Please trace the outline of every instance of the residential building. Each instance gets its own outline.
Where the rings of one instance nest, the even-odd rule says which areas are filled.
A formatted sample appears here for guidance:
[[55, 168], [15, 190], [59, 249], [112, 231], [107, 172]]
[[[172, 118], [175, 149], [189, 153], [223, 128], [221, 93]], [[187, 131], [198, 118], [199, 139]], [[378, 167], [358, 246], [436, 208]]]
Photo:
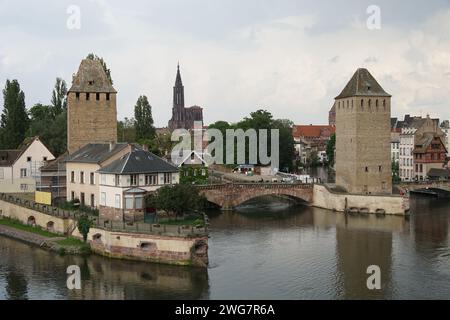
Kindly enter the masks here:
[[426, 180], [429, 170], [433, 168], [437, 169], [441, 169], [444, 167], [446, 158], [447, 151], [443, 141], [446, 134], [438, 127], [439, 121], [433, 121], [428, 115], [421, 127], [417, 129], [414, 135], [414, 147], [413, 151], [414, 163], [414, 176], [416, 180]]
[[69, 155], [66, 160], [67, 190], [67, 200], [72, 201], [79, 200], [80, 204], [92, 207], [98, 207], [99, 203], [98, 199], [100, 183], [98, 174], [98, 170], [132, 151], [136, 146], [125, 143], [112, 143], [108, 144], [90, 143], [73, 153]]
[[34, 192], [36, 188], [36, 183], [40, 176], [40, 168], [48, 161], [55, 159], [54, 155], [47, 148], [38, 137], [26, 138], [18, 149], [8, 150], [0, 150], [0, 192], [8, 192], [12, 193], [21, 192]]
[[198, 106], [193, 106], [185, 109], [184, 92], [184, 87], [181, 78], [180, 69], [178, 64], [175, 85], [173, 89], [173, 100], [172, 117], [169, 121], [168, 126], [171, 131], [178, 129], [185, 129], [189, 130], [194, 128], [194, 122], [199, 121], [203, 123], [203, 109]]
[[410, 125], [410, 127], [402, 128], [399, 138], [400, 143], [399, 144], [399, 176], [402, 181], [410, 181], [414, 180], [414, 161], [413, 157], [414, 141], [414, 134], [418, 129]]
[[442, 122], [441, 126], [441, 130], [445, 133], [445, 137], [443, 139], [444, 144], [446, 149], [447, 149], [447, 157], [450, 157], [450, 136], [449, 138], [450, 130], [450, 121], [448, 120], [446, 120]]
[[392, 188], [391, 149], [390, 144], [391, 139], [390, 132], [391, 97], [377, 82], [367, 69], [359, 68], [354, 74], [341, 93], [335, 98], [336, 104], [336, 185], [345, 188], [349, 193], [368, 194], [392, 194]]
[[39, 181], [36, 186], [36, 190], [51, 193], [52, 201], [56, 200], [57, 201], [66, 200], [67, 195], [66, 190], [67, 185], [66, 176], [66, 165], [65, 161], [67, 157], [67, 152], [56, 159], [48, 161], [45, 165], [41, 167], [40, 172], [40, 177]]
[[144, 198], [146, 194], [156, 190], [162, 186], [175, 184], [179, 183], [179, 175], [178, 168], [150, 152], [140, 149], [133, 149], [130, 153], [124, 154], [120, 158], [101, 168], [97, 172], [100, 176], [100, 185], [99, 189], [100, 203], [100, 217], [117, 221], [137, 221], [144, 220], [145, 206]]
[[82, 60], [77, 73], [73, 78], [72, 85], [68, 91], [67, 100], [67, 147], [70, 155], [89, 143], [113, 143], [117, 142], [117, 117], [116, 98], [117, 92], [113, 87], [104, 70], [100, 62], [91, 58]]
[[326, 155], [326, 149], [328, 142], [333, 134], [334, 134], [336, 129], [335, 126], [329, 125], [294, 125], [292, 131], [293, 136], [294, 140], [294, 146], [296, 151], [297, 157], [303, 164], [309, 163], [312, 154], [317, 155], [318, 159], [324, 161], [327, 159], [323, 157], [324, 152]]

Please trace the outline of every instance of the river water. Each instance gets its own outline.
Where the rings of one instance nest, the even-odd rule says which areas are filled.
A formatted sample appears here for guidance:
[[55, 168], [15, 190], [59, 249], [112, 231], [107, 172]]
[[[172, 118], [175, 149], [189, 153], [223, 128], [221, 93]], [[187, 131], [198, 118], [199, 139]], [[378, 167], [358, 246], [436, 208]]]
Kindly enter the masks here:
[[[209, 212], [211, 227], [209, 246], [210, 267], [206, 269], [162, 265], [109, 259], [93, 255], [88, 258], [61, 256], [12, 240], [0, 237], [0, 299], [421, 299], [450, 299], [450, 199], [412, 199], [410, 219], [401, 217], [351, 216], [305, 206], [288, 207], [288, 203], [262, 200], [242, 206], [238, 212]], [[73, 264], [80, 265], [82, 274], [82, 289], [73, 291], [66, 289], [66, 268]], [[366, 285], [368, 265], [378, 265], [381, 271], [381, 290], [369, 290]]]

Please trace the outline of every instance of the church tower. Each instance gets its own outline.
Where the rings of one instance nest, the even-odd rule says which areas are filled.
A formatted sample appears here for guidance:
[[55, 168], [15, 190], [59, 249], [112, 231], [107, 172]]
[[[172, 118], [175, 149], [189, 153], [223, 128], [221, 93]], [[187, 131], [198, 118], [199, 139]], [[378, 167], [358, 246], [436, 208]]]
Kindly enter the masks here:
[[185, 115], [184, 92], [184, 88], [181, 77], [179, 65], [178, 63], [175, 85], [173, 88], [173, 98], [172, 117], [169, 123], [169, 129], [172, 130], [185, 127]]
[[335, 98], [336, 126], [336, 185], [344, 187], [349, 193], [366, 194], [392, 194], [392, 182], [390, 144], [390, 129], [391, 95], [387, 94], [367, 69], [359, 68], [340, 94]]
[[117, 119], [116, 96], [117, 92], [113, 87], [106, 74], [100, 62], [91, 59], [82, 60], [77, 73], [73, 78], [72, 85], [68, 92], [67, 103], [67, 147], [70, 154], [76, 151], [88, 143], [102, 143], [117, 142]]

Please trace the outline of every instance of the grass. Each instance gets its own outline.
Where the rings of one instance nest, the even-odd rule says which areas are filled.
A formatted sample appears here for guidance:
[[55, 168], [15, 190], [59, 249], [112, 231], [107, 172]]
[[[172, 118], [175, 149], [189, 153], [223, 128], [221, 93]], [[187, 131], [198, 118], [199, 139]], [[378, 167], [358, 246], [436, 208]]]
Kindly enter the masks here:
[[83, 247], [87, 245], [87, 244], [80, 240], [72, 237], [68, 237], [68, 238], [61, 240], [56, 241], [57, 244], [63, 246], [74, 246]]
[[51, 238], [52, 237], [59, 237], [60, 235], [52, 233], [48, 231], [44, 230], [39, 227], [34, 227], [27, 225], [26, 225], [21, 222], [17, 220], [6, 218], [0, 218], [0, 225], [2, 225], [14, 228], [19, 230], [28, 232]]

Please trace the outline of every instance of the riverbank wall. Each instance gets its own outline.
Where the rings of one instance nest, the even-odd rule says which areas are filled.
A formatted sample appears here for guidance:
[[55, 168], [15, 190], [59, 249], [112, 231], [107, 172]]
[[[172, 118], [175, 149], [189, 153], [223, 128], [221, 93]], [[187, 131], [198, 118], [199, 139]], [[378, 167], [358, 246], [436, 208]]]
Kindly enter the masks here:
[[409, 210], [409, 199], [398, 195], [363, 195], [343, 193], [334, 192], [329, 188], [324, 185], [315, 184], [313, 191], [313, 201], [312, 206], [331, 210], [341, 212], [380, 213], [394, 215], [406, 215]]
[[[93, 224], [88, 235], [88, 242], [93, 252], [108, 257], [122, 259], [146, 261], [160, 263], [206, 267], [208, 263], [208, 233], [206, 227], [186, 227], [171, 225], [164, 226], [141, 223], [127, 224], [101, 220], [93, 216]], [[78, 213], [38, 204], [30, 200], [26, 200], [6, 194], [0, 194], [0, 216], [18, 220], [24, 224], [36, 226], [48, 231], [67, 236], [83, 239], [76, 226], [77, 217]]]

